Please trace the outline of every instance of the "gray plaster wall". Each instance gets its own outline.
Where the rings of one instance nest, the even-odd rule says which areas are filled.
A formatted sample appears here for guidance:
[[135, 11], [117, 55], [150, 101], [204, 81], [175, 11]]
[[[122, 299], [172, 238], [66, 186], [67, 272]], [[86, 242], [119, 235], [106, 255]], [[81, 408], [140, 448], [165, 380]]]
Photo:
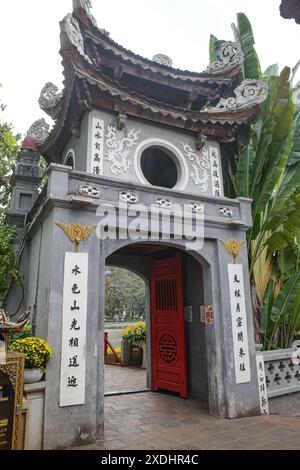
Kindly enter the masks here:
[[88, 136], [88, 130], [89, 114], [85, 113], [81, 121], [80, 128], [80, 135], [78, 136], [72, 135], [63, 150], [62, 155], [62, 159], [61, 163], [66, 165], [66, 159], [69, 152], [74, 153], [75, 161], [74, 170], [81, 171], [85, 172], [87, 163], [86, 164], [86, 159]]
[[[174, 188], [196, 194], [203, 194], [212, 195], [212, 190], [211, 169], [203, 170], [206, 175], [207, 172], [207, 188], [203, 188], [203, 183], [197, 185], [193, 180], [192, 175], [194, 171], [191, 165], [195, 165], [195, 160], [191, 159], [185, 152], [183, 143], [188, 144], [192, 151], [196, 153], [199, 159], [203, 160], [201, 151], [196, 150], [197, 137], [195, 133], [184, 131], [175, 130], [170, 127], [130, 118], [127, 119], [124, 129], [116, 131], [117, 140], [114, 145], [118, 152], [128, 151], [130, 165], [127, 171], [120, 170], [117, 174], [113, 172], [111, 162], [108, 158], [109, 149], [107, 144], [108, 138], [109, 126], [116, 126], [116, 115], [104, 111], [94, 110], [89, 113], [85, 113], [81, 123], [80, 137], [72, 136], [64, 149], [61, 162], [64, 163], [69, 150], [73, 150], [75, 155], [75, 169], [78, 171], [88, 171], [91, 154], [92, 136], [93, 138], [92, 119], [95, 117], [104, 121], [104, 136], [103, 141], [104, 167], [102, 176], [121, 181], [126, 181], [133, 184], [141, 184], [151, 186], [144, 178], [140, 167], [139, 158], [143, 150], [148, 147], [154, 146], [158, 146], [174, 156], [174, 161], [178, 163], [179, 172], [186, 183], [179, 184]], [[206, 151], [212, 148], [216, 150], [220, 159], [220, 174], [221, 186], [223, 189], [222, 176], [222, 169], [220, 151], [218, 141], [208, 140], [205, 146]], [[123, 140], [129, 137], [132, 131], [139, 132], [137, 141], [129, 145]], [[117, 159], [121, 160], [120, 155]]]
[[[44, 449], [53, 449], [61, 447], [67, 447], [92, 442], [103, 437], [104, 417], [103, 403], [104, 399], [104, 367], [103, 363], [104, 313], [104, 287], [105, 261], [101, 258], [100, 247], [95, 236], [90, 236], [81, 251], [89, 253], [88, 298], [86, 373], [86, 404], [72, 407], [59, 407], [60, 369], [62, 334], [63, 273], [65, 252], [74, 250], [71, 243], [60, 228], [52, 223], [51, 231], [53, 239], [50, 272], [50, 286], [49, 309], [47, 313], [48, 321], [47, 339], [53, 350], [53, 356], [47, 368], [45, 400], [45, 424]], [[53, 212], [52, 221], [70, 224], [80, 221], [85, 227], [95, 222], [95, 216], [80, 210], [68, 211], [62, 208], [56, 207]]]
[[31, 269], [36, 271], [36, 286], [34, 292], [35, 297], [31, 297], [31, 302], [36, 302], [36, 306], [33, 310], [33, 324], [35, 328], [35, 334], [47, 340], [49, 337], [49, 309], [50, 295], [52, 287], [52, 272], [55, 268], [53, 267], [55, 262], [57, 262], [55, 255], [55, 249], [53, 243], [54, 214], [52, 211], [46, 219], [42, 223], [40, 229], [40, 233], [35, 235], [36, 241], [36, 251], [33, 251]]

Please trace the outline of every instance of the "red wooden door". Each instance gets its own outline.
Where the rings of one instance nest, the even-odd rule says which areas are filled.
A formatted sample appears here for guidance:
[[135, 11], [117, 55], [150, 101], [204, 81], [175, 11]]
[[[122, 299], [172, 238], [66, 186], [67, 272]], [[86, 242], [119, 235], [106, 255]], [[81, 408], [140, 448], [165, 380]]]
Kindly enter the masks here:
[[181, 255], [179, 254], [172, 258], [162, 260], [154, 261], [152, 265], [151, 288], [152, 340], [152, 390], [155, 391], [162, 389], [177, 392], [184, 398], [188, 398], [185, 338], [183, 294], [182, 283], [182, 268]]

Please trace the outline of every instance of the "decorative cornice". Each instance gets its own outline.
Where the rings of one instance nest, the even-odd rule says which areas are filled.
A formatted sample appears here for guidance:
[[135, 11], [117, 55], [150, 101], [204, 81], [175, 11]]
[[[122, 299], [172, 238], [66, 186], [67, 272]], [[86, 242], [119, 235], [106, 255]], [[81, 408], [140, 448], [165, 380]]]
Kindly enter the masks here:
[[261, 104], [265, 101], [268, 95], [268, 89], [267, 84], [259, 80], [251, 79], [245, 79], [234, 91], [235, 97], [222, 98], [217, 105], [217, 106], [206, 109], [206, 112], [211, 113], [228, 111], [234, 110], [247, 109], [252, 108]]

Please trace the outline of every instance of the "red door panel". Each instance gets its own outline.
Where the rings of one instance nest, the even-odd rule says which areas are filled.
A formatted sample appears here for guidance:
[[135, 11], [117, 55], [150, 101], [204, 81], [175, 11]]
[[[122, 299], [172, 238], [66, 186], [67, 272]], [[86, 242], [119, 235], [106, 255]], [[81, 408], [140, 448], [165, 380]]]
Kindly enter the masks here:
[[152, 265], [151, 288], [152, 337], [152, 390], [156, 391], [162, 389], [177, 392], [183, 397], [188, 397], [187, 382], [186, 357], [184, 319], [184, 311], [182, 285], [182, 268], [181, 255], [179, 254], [172, 258], [162, 260], [154, 261]]

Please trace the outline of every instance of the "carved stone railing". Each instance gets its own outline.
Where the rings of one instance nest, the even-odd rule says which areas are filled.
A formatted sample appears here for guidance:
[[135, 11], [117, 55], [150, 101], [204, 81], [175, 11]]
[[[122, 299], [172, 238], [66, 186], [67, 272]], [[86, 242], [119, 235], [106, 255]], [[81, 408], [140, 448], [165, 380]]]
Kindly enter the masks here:
[[284, 349], [286, 350], [267, 351], [260, 353], [264, 356], [264, 361], [266, 381], [268, 398], [271, 398], [296, 392], [300, 392], [300, 361], [297, 357], [297, 354], [294, 349]]

